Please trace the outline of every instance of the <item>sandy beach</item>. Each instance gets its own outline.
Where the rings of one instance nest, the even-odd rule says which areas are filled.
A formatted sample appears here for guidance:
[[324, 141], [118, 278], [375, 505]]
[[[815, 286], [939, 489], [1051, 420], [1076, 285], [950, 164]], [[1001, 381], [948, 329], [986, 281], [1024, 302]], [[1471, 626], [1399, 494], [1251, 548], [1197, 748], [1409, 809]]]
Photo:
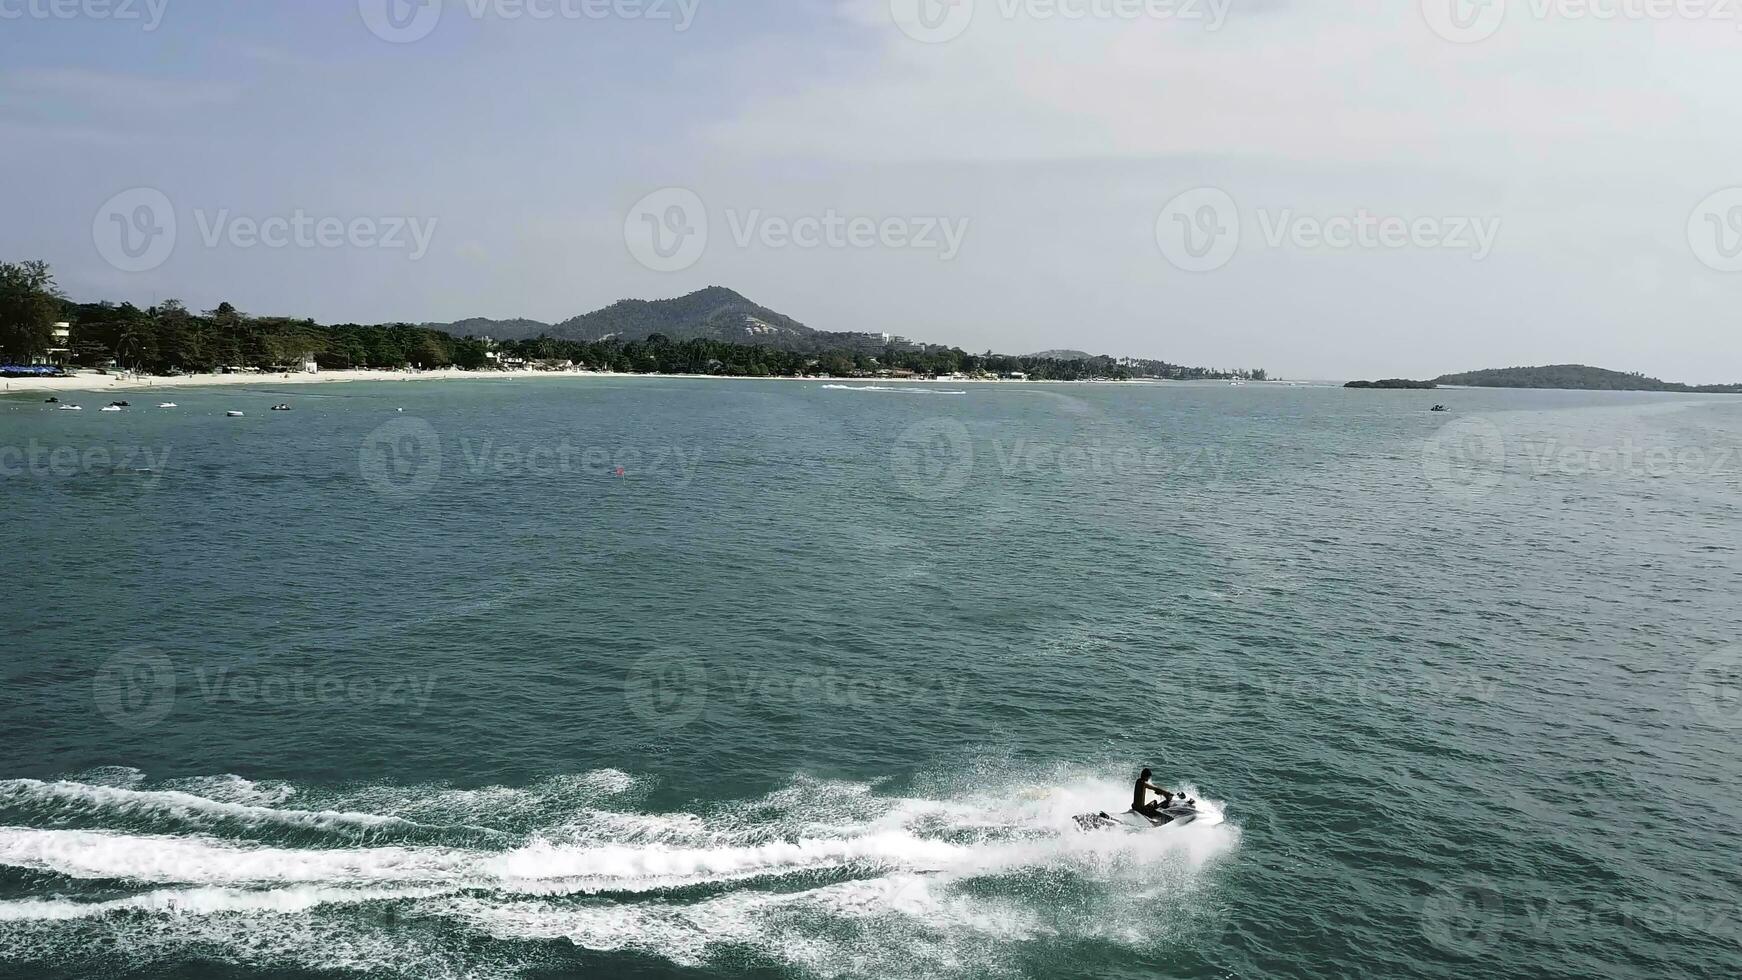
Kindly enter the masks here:
[[425, 371], [335, 370], [315, 373], [195, 374], [173, 377], [100, 374], [85, 371], [71, 377], [0, 379], [0, 396], [78, 392], [110, 393], [203, 387], [242, 386], [251, 387], [358, 382], [545, 379], [623, 379], [792, 381], [859, 386], [898, 384], [1133, 384], [1154, 383], [1181, 384], [1189, 382], [1161, 382], [1150, 378], [1127, 381], [1056, 381], [968, 378], [898, 378], [766, 377], [622, 373], [517, 371], [473, 371], [451, 368]]
[[[175, 377], [104, 374], [84, 371], [70, 377], [0, 379], [0, 394], [58, 393], [65, 392], [134, 392], [161, 389], [232, 386], [277, 386], [297, 384], [537, 377], [546, 376], [571, 376], [531, 372], [472, 372], [455, 369], [426, 371], [339, 370], [314, 373], [194, 374]], [[601, 376], [578, 374], [574, 376]]]

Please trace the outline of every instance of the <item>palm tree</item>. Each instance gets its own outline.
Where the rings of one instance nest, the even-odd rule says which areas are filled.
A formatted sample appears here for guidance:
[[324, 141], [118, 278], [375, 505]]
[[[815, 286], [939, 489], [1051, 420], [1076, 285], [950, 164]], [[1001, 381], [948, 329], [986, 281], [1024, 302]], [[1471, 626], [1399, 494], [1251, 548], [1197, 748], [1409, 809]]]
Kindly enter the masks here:
[[144, 334], [137, 323], [127, 322], [120, 329], [115, 342], [115, 352], [118, 363], [125, 367], [131, 363], [136, 371], [144, 348]]

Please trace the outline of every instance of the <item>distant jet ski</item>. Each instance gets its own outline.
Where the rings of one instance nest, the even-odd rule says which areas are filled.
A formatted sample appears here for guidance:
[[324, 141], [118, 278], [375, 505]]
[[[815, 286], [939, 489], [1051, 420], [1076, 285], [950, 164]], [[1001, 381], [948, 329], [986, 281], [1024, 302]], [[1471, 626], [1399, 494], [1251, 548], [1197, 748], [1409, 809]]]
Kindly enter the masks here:
[[1077, 815], [1073, 819], [1079, 829], [1085, 832], [1108, 830], [1144, 831], [1171, 826], [1175, 827], [1195, 823], [1210, 825], [1221, 822], [1220, 818], [1198, 809], [1194, 801], [1175, 805], [1161, 810], [1159, 816], [1155, 817], [1133, 810], [1127, 810], [1117, 814], [1110, 814], [1104, 811], [1097, 813]]

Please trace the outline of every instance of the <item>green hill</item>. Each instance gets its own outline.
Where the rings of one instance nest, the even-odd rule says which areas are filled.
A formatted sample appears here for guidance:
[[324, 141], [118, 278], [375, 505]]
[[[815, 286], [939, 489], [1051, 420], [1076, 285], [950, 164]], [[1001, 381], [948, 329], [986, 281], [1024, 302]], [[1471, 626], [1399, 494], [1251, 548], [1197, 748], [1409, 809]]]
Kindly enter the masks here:
[[1742, 384], [1694, 386], [1664, 381], [1637, 373], [1627, 373], [1580, 365], [1565, 364], [1534, 367], [1517, 367], [1476, 371], [1442, 376], [1434, 380], [1437, 384], [1477, 387], [1669, 392], [1742, 393]]
[[819, 333], [791, 318], [757, 304], [730, 289], [715, 286], [669, 300], [623, 300], [602, 309], [552, 324], [531, 320], [505, 320], [474, 319], [426, 326], [459, 336], [490, 336], [498, 340], [525, 340], [543, 336], [580, 342], [596, 342], [602, 340], [643, 341], [658, 333], [674, 341], [696, 339], [787, 348], [811, 346]]

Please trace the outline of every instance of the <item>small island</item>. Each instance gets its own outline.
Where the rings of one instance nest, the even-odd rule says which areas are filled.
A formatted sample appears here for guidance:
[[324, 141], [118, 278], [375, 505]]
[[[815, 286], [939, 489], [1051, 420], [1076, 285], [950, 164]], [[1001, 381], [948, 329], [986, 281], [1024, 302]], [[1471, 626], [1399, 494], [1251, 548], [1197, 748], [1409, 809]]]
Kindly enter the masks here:
[[1385, 379], [1377, 381], [1351, 381], [1344, 385], [1345, 388], [1360, 389], [1392, 389], [1415, 390], [1431, 390], [1437, 388], [1438, 384], [1432, 381], [1417, 381], [1405, 379]]
[[1575, 364], [1483, 370], [1443, 376], [1435, 380], [1440, 384], [1473, 387], [1701, 393], [1742, 393], [1742, 384], [1694, 386], [1664, 381], [1637, 373], [1622, 372]]

